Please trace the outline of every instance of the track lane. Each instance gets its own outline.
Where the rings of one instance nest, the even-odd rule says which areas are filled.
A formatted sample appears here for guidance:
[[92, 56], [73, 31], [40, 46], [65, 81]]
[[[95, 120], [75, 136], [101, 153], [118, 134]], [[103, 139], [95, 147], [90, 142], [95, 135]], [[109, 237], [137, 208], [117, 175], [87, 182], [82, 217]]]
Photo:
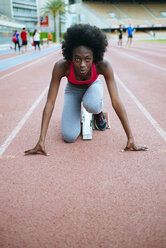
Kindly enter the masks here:
[[[164, 130], [166, 126], [165, 111], [163, 107], [165, 103], [165, 86], [164, 88], [165, 74], [164, 70], [159, 72], [157, 68], [153, 69], [150, 64], [146, 64], [138, 63], [138, 61], [134, 59], [131, 59], [123, 53], [121, 54], [118, 49], [112, 49], [112, 51], [110, 47], [111, 62], [115, 71], [119, 76], [125, 83], [129, 88], [137, 97], [143, 104], [151, 114], [159, 123]], [[146, 63], [146, 54], [144, 60]]]
[[161, 49], [157, 51], [153, 50], [142, 49], [142, 46], [140, 50], [140, 48], [132, 47], [132, 49], [128, 48], [124, 48], [127, 49], [130, 51], [136, 51], [142, 54], [146, 54], [150, 56], [153, 55], [154, 55], [161, 58], [165, 58], [165, 54], [164, 53]]
[[162, 50], [162, 52], [166, 51], [166, 48], [165, 43], [161, 43], [155, 42], [157, 43], [149, 42], [144, 42], [134, 41], [133, 39], [132, 46], [133, 48], [137, 48], [144, 49], [148, 51], [153, 51], [151, 52], [156, 51], [161, 52]]
[[2, 60], [14, 57], [17, 56], [13, 53], [15, 52], [12, 53], [0, 54], [0, 60]]
[[55, 46], [57, 47], [52, 47], [45, 49], [39, 50], [41, 51], [36, 51], [29, 53], [25, 53], [19, 56], [13, 58], [13, 57], [5, 59], [1, 61], [0, 62], [0, 71], [3, 71], [12, 67], [14, 67], [23, 63], [23, 62], [27, 62], [28, 61], [33, 60], [49, 53], [51, 53], [60, 48], [60, 45]]
[[[51, 54], [52, 55], [45, 56], [37, 60], [33, 63], [29, 63], [19, 68], [12, 71], [13, 75], [9, 74], [7, 69], [5, 76], [9, 80], [5, 79], [5, 85], [3, 80], [0, 81], [1, 103], [2, 108], [1, 111], [2, 118], [1, 119], [1, 127], [3, 131], [0, 134], [0, 142], [2, 146], [2, 143], [8, 136], [17, 125], [24, 115], [33, 104], [35, 101], [48, 85], [50, 80], [51, 80], [51, 76], [52, 66], [55, 60], [59, 58], [59, 51], [58, 51]], [[42, 75], [41, 72], [46, 72]]]
[[[60, 132], [60, 124], [64, 89], [67, 79], [63, 79], [61, 84], [54, 111], [50, 124], [46, 141], [46, 149], [52, 155], [48, 157], [40, 156], [23, 156], [23, 151], [36, 143], [39, 134], [41, 119], [41, 114], [46, 100], [45, 96], [5, 152], [1, 158], [0, 175], [2, 184], [1, 191], [2, 203], [0, 207], [3, 213], [1, 220], [3, 241], [1, 247], [10, 247], [14, 245], [18, 247], [45, 248], [47, 243], [48, 248], [59, 247], [88, 248], [93, 246], [107, 248], [112, 244], [113, 248], [126, 247], [165, 247], [166, 243], [165, 218], [165, 176], [166, 171], [165, 160], [165, 143], [159, 136], [122, 87], [118, 84], [119, 91], [127, 110], [131, 125], [137, 141], [150, 145], [150, 150], [146, 152], [131, 152], [121, 153], [120, 149], [126, 144], [126, 138], [118, 119], [112, 108], [105, 83], [104, 87], [104, 109], [109, 110], [111, 118], [111, 129], [104, 132], [94, 131], [93, 141], [82, 141], [81, 137], [73, 144], [63, 143]], [[59, 56], [54, 58], [50, 57], [49, 63], [44, 61], [36, 64], [31, 68], [21, 71], [15, 75], [16, 79], [12, 84], [16, 86], [20, 77], [26, 73], [28, 85], [26, 89], [26, 95], [22, 93], [26, 99], [27, 104], [26, 109], [30, 107], [39, 94], [39, 89], [42, 90], [48, 83], [54, 62]], [[146, 92], [146, 79], [140, 86], [136, 80], [142, 70], [142, 66], [135, 62], [139, 70], [129, 74], [131, 67], [131, 61], [127, 59], [123, 61], [115, 52], [113, 57], [109, 52], [106, 56], [111, 61], [118, 76], [135, 94], [144, 104], [146, 98], [145, 94], [140, 96], [139, 92], [145, 84], [144, 93]], [[17, 116], [17, 106], [21, 105], [15, 96], [16, 103], [15, 107]], [[35, 73], [37, 80], [31, 82]], [[142, 79], [147, 77], [142, 73]], [[128, 64], [128, 70], [124, 66]], [[164, 114], [165, 109], [161, 108]], [[7, 81], [12, 79], [7, 77]], [[161, 90], [161, 95], [165, 93]]]
[[164, 56], [157, 56], [153, 54], [146, 53], [146, 57], [145, 54], [140, 52], [140, 51], [127, 48], [128, 49], [119, 49], [116, 47], [111, 47], [116, 50], [117, 54], [119, 52], [120, 54], [126, 56], [124, 57], [128, 57], [133, 60], [136, 60], [140, 63], [144, 63], [143, 64], [151, 66], [154, 69], [158, 69], [162, 71], [166, 72], [165, 64], [166, 62], [166, 57]]

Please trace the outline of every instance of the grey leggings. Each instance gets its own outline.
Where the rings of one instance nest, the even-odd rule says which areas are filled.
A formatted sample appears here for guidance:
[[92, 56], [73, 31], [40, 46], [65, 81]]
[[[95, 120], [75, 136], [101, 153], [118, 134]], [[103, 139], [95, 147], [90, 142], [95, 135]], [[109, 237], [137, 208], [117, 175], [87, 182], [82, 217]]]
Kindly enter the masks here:
[[70, 83], [67, 83], [65, 90], [64, 99], [64, 103], [62, 117], [61, 125], [62, 133], [63, 138], [65, 141], [70, 143], [75, 141], [79, 135], [81, 130], [80, 115], [81, 117], [81, 102], [83, 102], [83, 105], [88, 112], [90, 113], [97, 114], [101, 112], [103, 107], [103, 100], [102, 102], [103, 94], [103, 87], [102, 83], [98, 78], [96, 81], [92, 83], [92, 85], [86, 88], [81, 88], [75, 86]]

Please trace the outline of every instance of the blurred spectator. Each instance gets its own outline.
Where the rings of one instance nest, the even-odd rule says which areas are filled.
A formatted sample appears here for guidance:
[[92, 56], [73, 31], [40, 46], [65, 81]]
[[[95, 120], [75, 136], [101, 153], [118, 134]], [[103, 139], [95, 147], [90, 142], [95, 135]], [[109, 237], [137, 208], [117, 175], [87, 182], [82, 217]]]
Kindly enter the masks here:
[[119, 34], [119, 35], [118, 39], [119, 38], [118, 42], [118, 46], [119, 48], [122, 47], [122, 43], [123, 33], [123, 29], [121, 23], [119, 26], [119, 29], [117, 30]]
[[135, 32], [135, 28], [133, 28], [132, 29], [131, 24], [128, 25], [130, 26], [126, 28], [127, 34], [128, 32], [128, 37], [127, 41], [126, 46], [128, 45], [130, 48], [132, 44], [133, 32], [134, 30]]
[[[25, 28], [22, 29], [24, 30], [22, 30], [20, 35], [22, 40], [22, 49], [23, 47], [26, 53], [27, 51], [27, 34], [28, 34]], [[22, 51], [23, 53], [23, 48]]]
[[40, 51], [40, 33], [36, 28], [33, 33], [33, 38], [35, 50], [36, 50], [36, 48], [37, 46]]
[[150, 32], [151, 38], [152, 36], [155, 40], [155, 32], [151, 30]]
[[50, 33], [48, 33], [48, 46], [51, 42], [52, 44], [53, 35]]
[[13, 33], [12, 40], [14, 44], [15, 54], [17, 51], [17, 47], [18, 45], [18, 50], [20, 54], [20, 49], [21, 49], [19, 41], [19, 32], [18, 34], [17, 30], [13, 31]]

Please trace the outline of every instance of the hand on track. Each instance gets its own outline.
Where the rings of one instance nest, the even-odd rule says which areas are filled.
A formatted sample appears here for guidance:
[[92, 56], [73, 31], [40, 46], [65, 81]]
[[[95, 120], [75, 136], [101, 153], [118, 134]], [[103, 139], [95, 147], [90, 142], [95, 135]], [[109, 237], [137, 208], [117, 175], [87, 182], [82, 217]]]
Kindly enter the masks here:
[[130, 141], [130, 139], [127, 143], [126, 147], [123, 149], [122, 148], [122, 152], [127, 151], [147, 151], [148, 150], [148, 146], [145, 145], [143, 146], [135, 144], [135, 142], [134, 141]]
[[47, 156], [50, 154], [46, 153], [45, 148], [43, 144], [37, 143], [37, 145], [32, 149], [24, 151], [24, 155], [32, 155], [39, 154]]

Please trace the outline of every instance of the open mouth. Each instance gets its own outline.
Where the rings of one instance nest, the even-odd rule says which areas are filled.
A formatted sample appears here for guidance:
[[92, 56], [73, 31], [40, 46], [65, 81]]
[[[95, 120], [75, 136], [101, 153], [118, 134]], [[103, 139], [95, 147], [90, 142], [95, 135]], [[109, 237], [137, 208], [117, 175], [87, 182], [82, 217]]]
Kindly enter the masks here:
[[86, 73], [86, 69], [81, 69], [80, 72], [81, 74], [85, 74]]

